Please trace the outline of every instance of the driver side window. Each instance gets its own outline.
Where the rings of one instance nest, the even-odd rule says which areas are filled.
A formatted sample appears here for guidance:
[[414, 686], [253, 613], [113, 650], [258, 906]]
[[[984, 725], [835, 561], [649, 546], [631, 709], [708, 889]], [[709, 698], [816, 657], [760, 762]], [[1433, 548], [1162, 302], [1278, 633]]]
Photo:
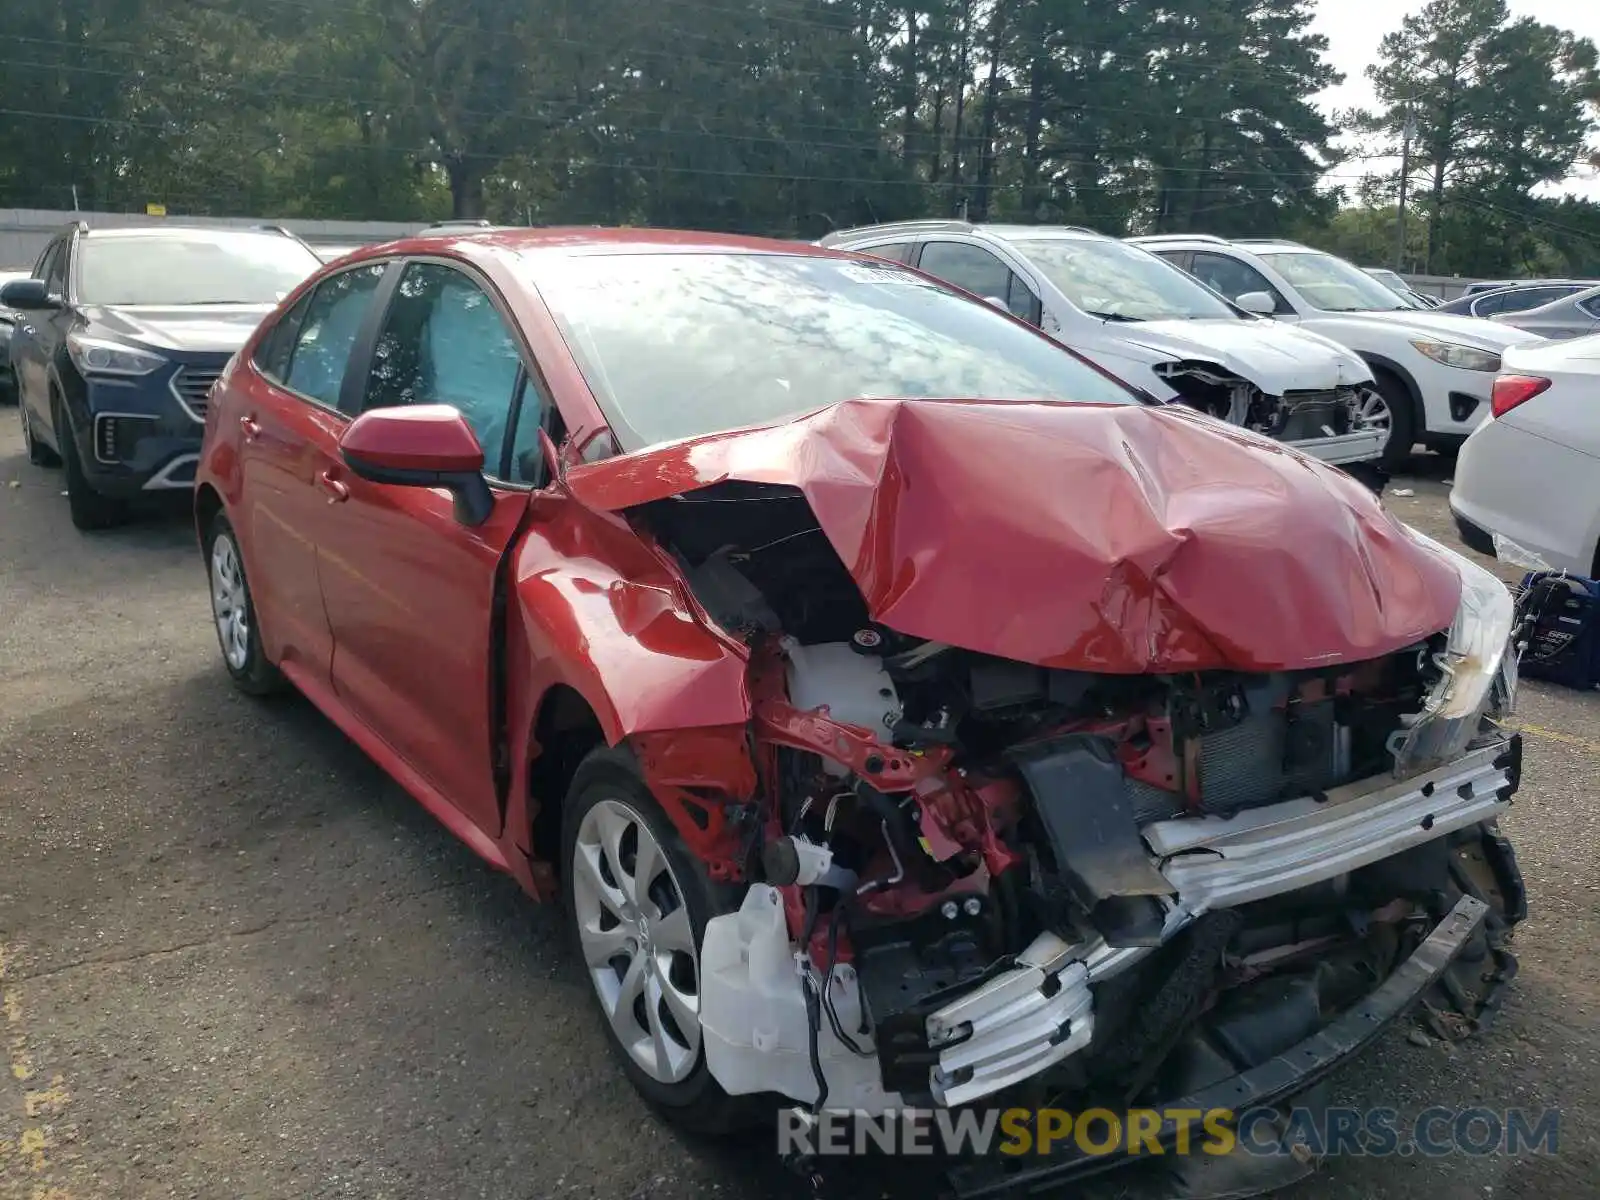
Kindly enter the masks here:
[[1246, 264], [1226, 256], [1203, 252], [1195, 252], [1190, 270], [1191, 274], [1232, 301], [1237, 301], [1240, 296], [1253, 292], [1263, 292], [1273, 298], [1278, 313], [1292, 311], [1281, 295], [1263, 275]]
[[972, 244], [934, 240], [925, 245], [919, 264], [921, 270], [982, 298], [1001, 301], [1006, 309], [1019, 318], [1039, 324], [1038, 301], [1026, 284], [997, 257], [984, 248]]
[[449, 404], [462, 412], [484, 450], [486, 471], [498, 476], [513, 399], [522, 368], [514, 337], [488, 295], [467, 274], [438, 263], [411, 263], [404, 270], [375, 346], [362, 410], [410, 404]]
[[65, 296], [67, 289], [67, 269], [70, 241], [61, 239], [55, 243], [35, 270], [35, 277], [45, 280], [48, 292], [53, 296]]

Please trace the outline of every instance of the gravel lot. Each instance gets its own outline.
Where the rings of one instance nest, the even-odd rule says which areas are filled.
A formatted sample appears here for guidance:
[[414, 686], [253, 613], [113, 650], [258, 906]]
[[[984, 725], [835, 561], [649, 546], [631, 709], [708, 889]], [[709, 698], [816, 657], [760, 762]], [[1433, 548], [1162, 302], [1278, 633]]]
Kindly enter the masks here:
[[[0, 1046], [0, 1200], [364, 1197], [801, 1197], [760, 1145], [732, 1149], [684, 1140], [652, 1117], [610, 1062], [581, 977], [564, 954], [556, 921], [464, 850], [302, 700], [255, 704], [233, 693], [219, 665], [200, 561], [181, 508], [107, 535], [84, 537], [70, 527], [59, 473], [26, 465], [13, 411], [0, 411]], [[1529, 738], [1525, 783], [1510, 825], [1534, 906], [1518, 940], [1523, 970], [1494, 1031], [1470, 1045], [1419, 1044], [1400, 1030], [1333, 1082], [1337, 1103], [1391, 1106], [1411, 1115], [1430, 1105], [1561, 1108], [1556, 1157], [1341, 1159], [1289, 1193], [1298, 1199], [1600, 1197], [1600, 790], [1600, 699], [1528, 684], [1521, 710]], [[1390, 506], [1436, 536], [1450, 539], [1444, 461], [1421, 458]]]

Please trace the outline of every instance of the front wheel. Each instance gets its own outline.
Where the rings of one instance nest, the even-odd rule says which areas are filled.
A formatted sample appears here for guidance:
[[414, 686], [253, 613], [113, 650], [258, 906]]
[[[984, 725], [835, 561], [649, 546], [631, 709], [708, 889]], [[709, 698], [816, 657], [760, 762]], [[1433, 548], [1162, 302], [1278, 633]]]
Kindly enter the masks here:
[[1387, 436], [1381, 448], [1379, 462], [1385, 470], [1394, 472], [1411, 458], [1416, 438], [1415, 412], [1409, 391], [1400, 380], [1387, 373], [1377, 373], [1375, 388], [1363, 394], [1359, 415], [1366, 423], [1384, 430]]
[[53, 452], [35, 436], [32, 426], [28, 406], [19, 391], [17, 398], [20, 425], [28, 460], [31, 464], [41, 466], [54, 466], [59, 464], [59, 460]]
[[78, 448], [63, 406], [58, 402], [55, 407], [56, 435], [64, 468], [69, 509], [73, 525], [81, 531], [96, 531], [112, 528], [127, 519], [127, 506], [123, 501], [103, 494], [95, 490], [86, 475]]
[[225, 666], [235, 685], [247, 694], [261, 696], [280, 690], [283, 682], [281, 675], [265, 657], [253, 602], [235, 534], [226, 517], [218, 512], [207, 533], [206, 547], [214, 621]]
[[634, 1087], [669, 1119], [692, 1132], [728, 1133], [749, 1123], [759, 1106], [729, 1097], [707, 1070], [702, 1043], [700, 949], [707, 921], [716, 913], [713, 885], [652, 797], [627, 751], [602, 747], [589, 755], [576, 771], [563, 814], [563, 879], [568, 922], [606, 1026], [606, 1036]]

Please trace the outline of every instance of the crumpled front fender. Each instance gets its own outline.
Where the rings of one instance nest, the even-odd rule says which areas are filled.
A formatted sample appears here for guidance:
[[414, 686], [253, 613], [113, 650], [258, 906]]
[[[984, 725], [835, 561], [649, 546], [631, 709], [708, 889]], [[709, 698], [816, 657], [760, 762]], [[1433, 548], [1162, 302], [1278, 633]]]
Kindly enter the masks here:
[[574, 688], [590, 704], [610, 744], [641, 733], [744, 724], [750, 716], [745, 647], [712, 631], [697, 615], [681, 583], [651, 548], [613, 518], [585, 512], [567, 502], [569, 520], [533, 523], [515, 555], [512, 584], [524, 660], [535, 695], [558, 683]]
[[[553, 846], [534, 847], [533, 823], [539, 808], [562, 797], [532, 794], [530, 771], [541, 756], [571, 749], [537, 743], [541, 715], [552, 699], [575, 692], [592, 712], [608, 745], [628, 743], [661, 807], [716, 879], [737, 874], [723, 813], [714, 796], [746, 799], [754, 787], [754, 769], [743, 738], [752, 711], [746, 678], [747, 650], [702, 622], [668, 564], [618, 518], [587, 511], [566, 498], [535, 497], [529, 528], [511, 558], [506, 659], [508, 663], [506, 725], [512, 741], [507, 838], [526, 855], [549, 854]], [[555, 881], [548, 862], [532, 861], [525, 882], [540, 896], [554, 895]]]

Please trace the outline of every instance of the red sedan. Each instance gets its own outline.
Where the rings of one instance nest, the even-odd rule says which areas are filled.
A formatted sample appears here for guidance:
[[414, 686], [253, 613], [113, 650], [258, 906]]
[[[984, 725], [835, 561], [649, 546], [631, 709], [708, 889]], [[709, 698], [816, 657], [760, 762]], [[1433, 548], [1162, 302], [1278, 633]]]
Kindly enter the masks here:
[[[1241, 1078], [1229, 1106], [1246, 1107], [1258, 1063], [1311, 1036], [1288, 1081], [1324, 1070], [1440, 978], [1465, 945], [1488, 946], [1434, 1000], [1475, 1017], [1511, 966], [1503, 935], [1522, 915], [1516, 862], [1495, 824], [1517, 784], [1520, 744], [1495, 725], [1515, 694], [1509, 600], [1494, 577], [1392, 520], [1358, 483], [1290, 449], [1186, 410], [1151, 404], [1015, 318], [898, 265], [785, 242], [638, 231], [480, 230], [377, 246], [329, 266], [286, 299], [227, 368], [209, 408], [195, 503], [224, 664], [246, 692], [296, 686], [481, 857], [541, 898], [562, 895], [615, 1050], [639, 1090], [686, 1125], [728, 1129], [754, 1111], [737, 1097], [775, 1094], [811, 1112], [968, 1104], [1052, 1080], [1096, 1104], [1128, 1086], [1198, 1087], [1191, 1066]], [[1120, 978], [1118, 1007], [1097, 1014], [1097, 989]], [[1008, 1179], [1077, 1169], [1057, 1158]]]

